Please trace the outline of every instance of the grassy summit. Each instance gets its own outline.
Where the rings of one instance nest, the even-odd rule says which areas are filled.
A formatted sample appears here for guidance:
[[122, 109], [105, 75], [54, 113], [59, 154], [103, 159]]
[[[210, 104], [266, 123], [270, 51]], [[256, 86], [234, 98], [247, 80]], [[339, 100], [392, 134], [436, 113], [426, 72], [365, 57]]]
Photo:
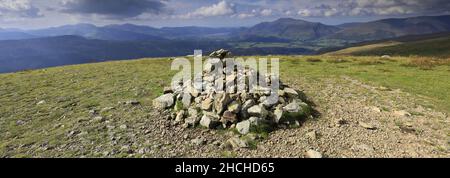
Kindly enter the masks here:
[[[127, 156], [123, 150], [134, 149], [142, 146], [157, 147], [148, 136], [138, 136], [147, 132], [149, 113], [153, 110], [151, 104], [153, 99], [162, 93], [163, 86], [168, 86], [172, 77], [177, 71], [170, 71], [170, 61], [166, 59], [142, 59], [140, 60], [110, 62], [60, 67], [6, 74], [0, 74], [0, 157], [49, 157], [72, 156], [88, 156], [99, 157], [107, 155], [112, 155], [116, 157]], [[392, 90], [399, 89], [409, 93], [414, 97], [422, 98], [428, 102], [418, 103], [426, 107], [450, 113], [450, 84], [448, 80], [450, 76], [450, 62], [433, 63], [423, 69], [422, 64], [432, 61], [432, 58], [416, 57], [418, 58], [396, 57], [389, 59], [382, 59], [378, 57], [326, 56], [271, 56], [280, 58], [282, 80], [289, 81], [302, 77], [312, 81], [319, 79], [335, 79], [345, 76], [373, 85]], [[141, 103], [138, 107], [125, 103], [132, 100], [136, 100]], [[135, 129], [140, 132], [125, 132], [126, 129]], [[106, 121], [93, 115], [108, 118]], [[142, 155], [139, 150], [134, 156]], [[154, 154], [146, 153], [150, 156], [159, 156]], [[426, 61], [421, 63], [416, 61]]]

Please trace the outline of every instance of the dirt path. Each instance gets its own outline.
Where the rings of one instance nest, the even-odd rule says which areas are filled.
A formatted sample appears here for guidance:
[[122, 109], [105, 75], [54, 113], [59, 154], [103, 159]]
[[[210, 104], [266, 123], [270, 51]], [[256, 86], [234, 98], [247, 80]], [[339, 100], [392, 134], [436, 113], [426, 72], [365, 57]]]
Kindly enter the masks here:
[[[236, 157], [304, 157], [306, 151], [312, 149], [320, 152], [326, 157], [450, 157], [450, 130], [450, 118], [445, 114], [423, 106], [429, 106], [425, 99], [414, 97], [401, 91], [367, 85], [348, 77], [344, 77], [336, 79], [323, 79], [319, 81], [302, 78], [284, 81], [291, 86], [303, 90], [310, 99], [317, 105], [315, 108], [321, 116], [307, 120], [299, 128], [285, 129], [279, 129], [271, 133], [268, 138], [257, 144], [256, 149], [241, 149], [229, 151], [223, 149], [218, 146], [232, 136], [232, 132], [211, 131], [200, 129], [187, 129], [174, 125], [169, 120], [161, 120], [157, 113], [152, 113], [147, 121], [150, 126], [148, 135], [152, 143], [157, 143], [145, 154], [150, 157], [219, 157], [227, 156]], [[195, 137], [206, 142], [198, 145], [191, 142]], [[400, 113], [404, 111], [409, 113]]]

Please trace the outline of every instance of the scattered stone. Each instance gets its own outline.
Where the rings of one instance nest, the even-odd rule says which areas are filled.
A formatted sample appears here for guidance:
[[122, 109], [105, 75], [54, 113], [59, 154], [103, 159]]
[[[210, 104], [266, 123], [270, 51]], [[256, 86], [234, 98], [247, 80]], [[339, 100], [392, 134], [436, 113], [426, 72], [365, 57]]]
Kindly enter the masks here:
[[200, 125], [202, 125], [202, 126], [207, 128], [212, 129], [218, 126], [219, 124], [219, 122], [212, 119], [210, 119], [212, 118], [206, 115], [203, 115], [200, 121]]
[[42, 100], [38, 102], [37, 105], [41, 105], [46, 103], [46, 101], [44, 100]]
[[371, 109], [375, 112], [376, 112], [380, 113], [381, 111], [381, 109], [377, 107], [372, 107]]
[[384, 59], [390, 59], [392, 57], [389, 55], [382, 55], [381, 58]]
[[184, 110], [180, 110], [177, 114], [176, 119], [175, 117], [175, 122], [180, 123], [178, 122], [182, 122], [184, 118], [185, 112]]
[[195, 138], [197, 139], [193, 139], [192, 138], [191, 143], [197, 146], [200, 146], [205, 144], [205, 140], [201, 138]]
[[229, 144], [235, 149], [240, 148], [248, 148], [249, 146], [249, 145], [248, 141], [241, 139], [238, 137], [234, 137], [230, 138], [227, 142]]
[[237, 115], [234, 113], [229, 111], [225, 111], [222, 117], [222, 118], [221, 122], [226, 124], [227, 123], [236, 123], [237, 121]]
[[316, 131], [313, 131], [306, 133], [306, 136], [312, 140], [316, 140], [317, 138], [317, 136]]
[[298, 92], [293, 89], [289, 88], [284, 88], [284, 90], [283, 90], [285, 94], [289, 97], [293, 98], [298, 96]]
[[96, 122], [104, 122], [105, 120], [105, 118], [101, 116], [97, 116], [93, 118], [93, 121]]
[[174, 105], [174, 95], [172, 94], [166, 94], [159, 97], [154, 100], [153, 101], [153, 106], [159, 109], [165, 109], [170, 107]]
[[255, 105], [255, 106], [250, 107], [247, 112], [252, 116], [263, 118], [263, 119], [266, 118], [268, 113], [266, 109], [263, 107], [259, 105]]
[[202, 100], [201, 108], [202, 110], [209, 111], [212, 109], [213, 100], [210, 98], [205, 99], [203, 102]]
[[306, 152], [306, 157], [309, 158], [322, 158], [322, 154], [321, 153], [314, 150], [310, 150]]
[[20, 125], [18, 126], [23, 125], [26, 123], [22, 120], [17, 120], [16, 123], [16, 125]]
[[363, 122], [359, 121], [361, 122], [358, 122], [360, 126], [366, 129], [373, 130], [377, 128], [371, 124]]

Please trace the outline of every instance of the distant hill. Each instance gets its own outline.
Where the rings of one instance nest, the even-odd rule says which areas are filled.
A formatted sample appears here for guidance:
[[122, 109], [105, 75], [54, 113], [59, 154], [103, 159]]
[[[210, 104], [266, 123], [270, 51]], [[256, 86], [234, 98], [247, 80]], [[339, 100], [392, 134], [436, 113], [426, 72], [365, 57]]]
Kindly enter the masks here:
[[415, 17], [399, 19], [387, 19], [363, 23], [356, 23], [344, 24], [339, 26], [342, 30], [327, 36], [323, 38], [330, 39], [336, 39], [345, 40], [351, 42], [356, 42], [376, 40], [398, 37], [408, 35], [430, 34], [433, 33], [447, 32], [450, 31], [450, 15], [445, 16], [429, 16]]
[[113, 28], [105, 27], [98, 27], [94, 25], [90, 24], [77, 24], [75, 25], [67, 25], [63, 26], [44, 29], [25, 31], [28, 33], [36, 36], [45, 37], [63, 36], [68, 35], [73, 35], [80, 36], [91, 39], [111, 40], [124, 41], [134, 41], [157, 40], [164, 40], [164, 38], [156, 35], [152, 35], [117, 29]]
[[16, 31], [12, 31], [0, 30], [0, 40], [16, 40], [25, 39], [36, 38], [36, 36], [32, 35], [22, 32]]
[[160, 57], [185, 56], [192, 53], [196, 49], [202, 49], [205, 54], [217, 49], [223, 48], [232, 50], [234, 54], [239, 55], [276, 54], [284, 54], [313, 53], [313, 51], [301, 48], [292, 48], [288, 49], [282, 48], [260, 48], [236, 49], [226, 43], [220, 41], [204, 40], [174, 40], [152, 41], [113, 41], [92, 39], [76, 36], [59, 36], [55, 37], [50, 37], [21, 40], [10, 40], [0, 41], [0, 69], [0, 73], [11, 72], [28, 69], [33, 69], [56, 66], [96, 62], [121, 59], [133, 59], [147, 57]]
[[318, 23], [311, 22], [289, 18], [284, 18], [271, 22], [266, 22], [258, 24], [250, 28], [246, 29], [239, 33], [239, 37], [242, 39], [269, 38], [276, 38], [288, 40], [292, 41], [301, 40], [312, 40], [317, 39], [324, 36], [332, 34], [340, 30], [338, 27], [331, 26]]
[[213, 50], [217, 48], [230, 48], [225, 44], [209, 41], [153, 41], [141, 42], [119, 41], [112, 41], [89, 39], [77, 36], [59, 36], [57, 37], [51, 37], [22, 40], [8, 40], [0, 42], [0, 69], [0, 73], [5, 72], [10, 72], [27, 69], [32, 69], [55, 66], [86, 63], [120, 59], [132, 59], [146, 57], [177, 56], [184, 56], [193, 53], [193, 49]]
[[429, 35], [430, 38], [424, 38], [428, 36], [412, 36], [409, 39], [404, 37], [403, 38], [393, 39], [376, 43], [357, 46], [351, 47], [337, 51], [328, 53], [326, 54], [333, 55], [346, 55], [369, 56], [379, 56], [383, 55], [400, 56], [408, 56], [412, 55], [425, 56], [439, 57], [446, 58], [450, 57], [450, 34], [446, 33], [446, 36], [440, 35]]

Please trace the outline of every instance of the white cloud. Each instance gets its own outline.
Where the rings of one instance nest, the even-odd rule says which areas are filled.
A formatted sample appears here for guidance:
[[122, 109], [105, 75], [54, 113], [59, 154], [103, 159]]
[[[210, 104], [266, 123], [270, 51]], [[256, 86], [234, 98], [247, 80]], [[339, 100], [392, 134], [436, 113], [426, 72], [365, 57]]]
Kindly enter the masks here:
[[234, 4], [228, 3], [225, 1], [221, 1], [216, 4], [210, 5], [212, 6], [207, 6], [201, 7], [195, 10], [196, 11], [180, 16], [183, 18], [187, 18], [204, 17], [208, 17], [219, 16], [235, 14], [236, 12], [235, 7], [234, 9]]
[[13, 17], [37, 17], [41, 16], [38, 9], [31, 4], [30, 0], [0, 0], [0, 16]]

